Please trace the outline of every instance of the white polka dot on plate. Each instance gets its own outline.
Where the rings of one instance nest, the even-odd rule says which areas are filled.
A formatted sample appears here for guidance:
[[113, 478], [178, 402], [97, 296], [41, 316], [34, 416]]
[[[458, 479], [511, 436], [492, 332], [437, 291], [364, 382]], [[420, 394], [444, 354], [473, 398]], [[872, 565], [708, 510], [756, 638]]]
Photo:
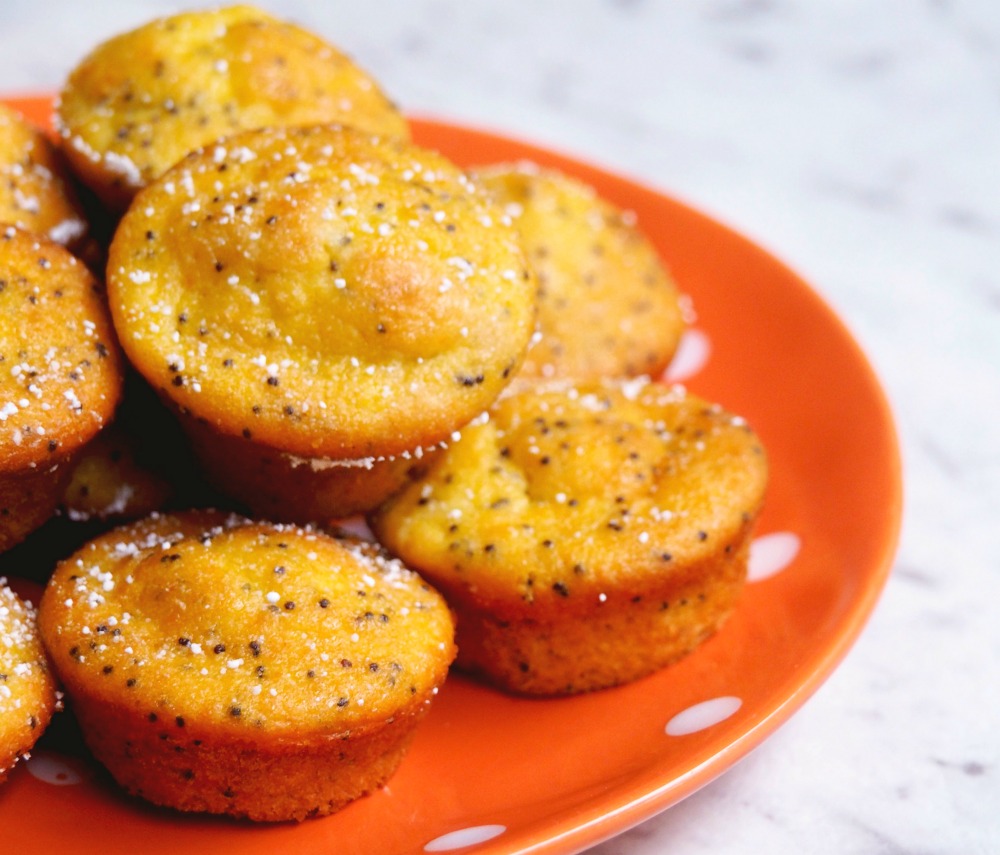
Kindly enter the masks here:
[[776, 532], [756, 538], [752, 541], [749, 555], [747, 579], [752, 582], [763, 580], [785, 569], [796, 557], [801, 547], [801, 539], [792, 532]]
[[742, 699], [732, 696], [721, 696], [694, 705], [673, 716], [665, 727], [666, 734], [672, 736], [683, 736], [706, 729], [727, 719], [739, 710], [742, 705]]
[[668, 382], [680, 382], [686, 380], [700, 371], [707, 362], [711, 351], [711, 346], [708, 336], [701, 330], [692, 328], [685, 331], [682, 335], [676, 352], [664, 375], [664, 379]]
[[36, 779], [55, 786], [65, 786], [79, 784], [83, 780], [81, 775], [68, 763], [57, 755], [49, 752], [34, 752], [26, 762], [26, 768]]
[[506, 831], [506, 826], [498, 825], [484, 825], [464, 828], [440, 836], [427, 843], [424, 847], [424, 852], [439, 852], [452, 851], [493, 839]]

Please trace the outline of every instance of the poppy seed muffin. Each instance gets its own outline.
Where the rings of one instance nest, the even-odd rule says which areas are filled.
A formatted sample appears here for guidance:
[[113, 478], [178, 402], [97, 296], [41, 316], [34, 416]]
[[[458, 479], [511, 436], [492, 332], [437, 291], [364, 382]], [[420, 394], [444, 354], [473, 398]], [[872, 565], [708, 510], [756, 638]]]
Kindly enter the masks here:
[[19, 758], [25, 756], [45, 730], [54, 712], [61, 707], [60, 694], [50, 673], [44, 650], [37, 632], [35, 611], [30, 604], [20, 599], [7, 585], [7, 579], [0, 576], [0, 784], [4, 781], [10, 769]]
[[683, 391], [638, 379], [627, 382], [521, 382], [491, 408], [489, 420], [464, 430], [461, 439], [433, 459], [426, 477], [411, 484], [370, 517], [370, 525], [381, 542], [440, 589], [456, 612], [460, 665], [513, 692], [553, 695], [606, 687], [641, 677], [690, 652], [721, 625], [733, 609], [744, 580], [751, 528], [761, 506], [768, 468], [758, 439], [741, 419]]
[[437, 444], [488, 407], [518, 370], [534, 325], [534, 286], [514, 230], [478, 187], [446, 159], [405, 142], [377, 139], [340, 126], [254, 130], [192, 154], [142, 192], [121, 222], [109, 252], [108, 288], [112, 314], [123, 347], [138, 371], [181, 412], [225, 436], [247, 439], [299, 457], [347, 460], [396, 455]]
[[10, 107], [0, 104], [0, 221], [43, 236], [76, 252], [84, 246], [88, 233], [87, 219], [74, 188], [69, 170], [58, 149], [45, 134]]
[[191, 151], [227, 134], [265, 126], [340, 122], [385, 135], [409, 138], [408, 124], [371, 77], [333, 46], [309, 31], [278, 19], [250, 6], [240, 5], [216, 9], [186, 12], [151, 22], [100, 44], [72, 70], [59, 96], [56, 121], [68, 157], [81, 177], [109, 206], [122, 211], [135, 193]]
[[651, 243], [637, 228], [634, 216], [599, 197], [592, 187], [570, 176], [525, 162], [479, 169], [474, 174], [516, 223], [538, 283], [538, 340], [531, 346], [520, 376], [586, 379], [642, 375], [657, 376], [666, 368], [678, 345], [684, 325], [678, 290]]
[[52, 515], [60, 501], [77, 453], [110, 421], [119, 398], [123, 369], [101, 288], [85, 266], [60, 245], [9, 226], [0, 228], [0, 552], [15, 544]]
[[416, 727], [444, 679], [454, 654], [452, 617], [440, 597], [413, 574], [369, 544], [332, 538], [308, 529], [258, 523], [207, 511], [155, 517], [101, 535], [58, 566], [41, 601], [39, 628], [91, 750], [124, 788], [150, 801], [182, 810], [220, 813], [263, 821], [297, 820], [327, 814], [382, 785], [397, 767]]

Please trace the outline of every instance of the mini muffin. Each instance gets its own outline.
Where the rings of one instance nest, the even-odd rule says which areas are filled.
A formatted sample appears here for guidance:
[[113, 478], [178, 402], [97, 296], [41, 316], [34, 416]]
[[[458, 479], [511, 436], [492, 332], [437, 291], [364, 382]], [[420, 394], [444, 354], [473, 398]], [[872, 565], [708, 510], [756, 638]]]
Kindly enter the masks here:
[[591, 378], [661, 374], [676, 350], [684, 325], [678, 290], [653, 246], [636, 227], [635, 217], [598, 196], [593, 188], [571, 177], [527, 163], [486, 167], [475, 174], [515, 221], [537, 278], [539, 338], [530, 350], [521, 372], [521, 376]]
[[444, 679], [454, 654], [452, 617], [442, 599], [415, 575], [368, 542], [335, 539], [311, 530], [259, 523], [207, 511], [155, 517], [100, 536], [58, 567], [43, 597], [39, 619], [42, 637], [69, 696], [88, 746], [122, 786], [149, 801], [183, 810], [226, 814], [263, 821], [280, 821], [327, 814], [382, 785], [397, 767], [416, 727]]
[[464, 431], [461, 438], [433, 461], [425, 478], [410, 485], [371, 517], [370, 525], [381, 542], [439, 588], [456, 610], [460, 665], [513, 692], [551, 695], [586, 691], [637, 679], [684, 656], [717, 630], [733, 610], [744, 580], [751, 529], [762, 503], [767, 467], [759, 440], [743, 420], [680, 389], [639, 380], [582, 383], [523, 381], [490, 410], [490, 419]]
[[85, 246], [88, 233], [87, 218], [75, 191], [69, 171], [59, 151], [42, 131], [14, 110], [0, 103], [0, 221], [43, 236], [76, 252]]
[[30, 604], [23, 601], [8, 587], [6, 578], [0, 577], [0, 784], [4, 781], [9, 770], [19, 758], [27, 754], [47, 727], [54, 711], [60, 707], [60, 694], [56, 689], [37, 630], [35, 609]]
[[344, 460], [394, 456], [438, 444], [487, 408], [516, 373], [534, 328], [534, 284], [512, 224], [458, 168], [440, 156], [404, 142], [381, 140], [341, 126], [255, 130], [190, 155], [140, 194], [118, 228], [110, 250], [108, 288], [115, 328], [132, 363], [178, 410], [224, 436], [247, 439], [296, 457]]
[[112, 417], [121, 387], [121, 362], [101, 288], [85, 266], [60, 245], [9, 226], [0, 230], [0, 550], [11, 547], [52, 515], [62, 497], [76, 454]]
[[324, 122], [349, 123], [372, 133], [409, 138], [407, 122], [372, 79], [346, 56], [316, 35], [247, 5], [189, 12], [154, 21], [102, 43], [73, 69], [60, 95], [56, 120], [68, 156], [81, 177], [109, 206], [123, 211], [134, 194], [190, 151], [236, 131], [274, 125], [303, 125]]

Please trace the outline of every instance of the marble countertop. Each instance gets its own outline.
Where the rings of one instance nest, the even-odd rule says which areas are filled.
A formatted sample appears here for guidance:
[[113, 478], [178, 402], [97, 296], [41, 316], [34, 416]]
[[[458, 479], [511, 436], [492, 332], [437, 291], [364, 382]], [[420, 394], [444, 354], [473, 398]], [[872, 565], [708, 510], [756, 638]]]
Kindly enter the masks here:
[[[870, 623], [841, 666], [799, 713], [744, 761], [687, 800], [592, 850], [599, 855], [651, 855], [655, 853], [983, 853], [1000, 851], [1000, 623], [993, 598], [1000, 590], [1000, 445], [995, 427], [1000, 409], [1000, 8], [993, 0], [714, 0], [696, 3], [614, 0], [510, 2], [506, 0], [374, 0], [368, 3], [263, 1], [258, 4], [317, 30], [357, 58], [408, 111], [496, 129], [586, 159], [675, 195], [748, 235], [795, 268], [837, 309], [869, 355], [895, 411], [904, 460], [906, 499], [901, 543], [894, 569]], [[3, 5], [0, 86], [6, 92], [53, 90], [70, 66], [101, 38], [183, 5], [153, 1], [92, 4], [39, 2]]]

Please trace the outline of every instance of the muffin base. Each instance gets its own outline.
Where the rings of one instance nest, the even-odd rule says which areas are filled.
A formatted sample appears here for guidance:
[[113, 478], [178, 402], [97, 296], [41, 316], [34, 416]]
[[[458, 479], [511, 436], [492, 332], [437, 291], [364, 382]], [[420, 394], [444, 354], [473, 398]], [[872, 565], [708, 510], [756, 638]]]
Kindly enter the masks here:
[[125, 709], [76, 695], [72, 705], [88, 747], [121, 786], [131, 793], [152, 803], [182, 811], [221, 814], [262, 822], [296, 821], [327, 815], [382, 786], [398, 767], [427, 705], [417, 712], [342, 733], [309, 736], [299, 739], [250, 734], [243, 740], [220, 738], [162, 720], [152, 722]]
[[452, 597], [451, 602], [456, 614], [458, 655], [455, 667], [477, 674], [508, 692], [531, 695], [567, 695], [611, 687], [642, 678], [686, 656], [717, 631], [733, 611], [745, 581], [750, 538], [746, 535], [741, 544], [712, 562], [713, 567], [672, 592], [610, 591], [585, 614], [542, 614], [538, 616], [504, 617]]

